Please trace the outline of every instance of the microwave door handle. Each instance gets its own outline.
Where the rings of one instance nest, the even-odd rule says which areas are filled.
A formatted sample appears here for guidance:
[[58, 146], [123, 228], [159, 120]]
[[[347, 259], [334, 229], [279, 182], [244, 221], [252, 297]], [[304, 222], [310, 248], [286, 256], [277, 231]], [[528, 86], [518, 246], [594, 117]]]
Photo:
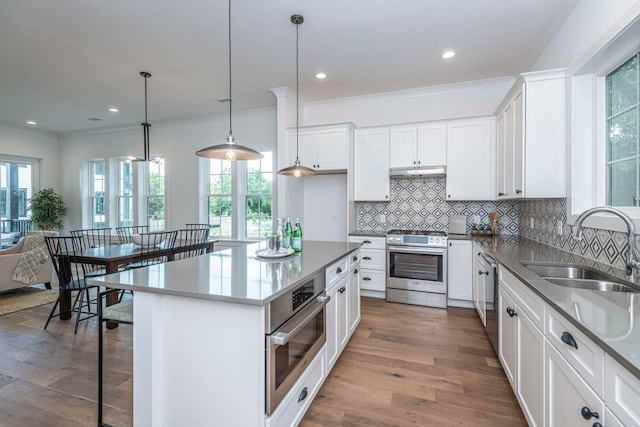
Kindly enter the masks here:
[[[319, 312], [325, 308], [330, 299], [330, 296], [319, 296], [317, 299], [317, 305], [304, 319], [297, 321], [297, 324], [289, 331], [276, 332], [270, 336], [270, 342], [275, 345], [284, 345], [287, 343], [311, 321], [312, 321]], [[285, 328], [289, 325], [285, 324], [281, 329]]]
[[442, 249], [427, 247], [413, 247], [401, 246], [403, 247], [395, 246], [387, 246], [387, 252], [409, 253], [413, 253], [431, 255], [444, 255], [447, 249]]

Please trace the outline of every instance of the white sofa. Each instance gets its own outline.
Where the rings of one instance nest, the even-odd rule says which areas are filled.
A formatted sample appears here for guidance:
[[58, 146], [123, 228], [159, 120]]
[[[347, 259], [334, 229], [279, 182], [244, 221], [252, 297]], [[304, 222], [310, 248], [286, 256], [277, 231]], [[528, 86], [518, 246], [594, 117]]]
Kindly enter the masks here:
[[[35, 285], [36, 284], [44, 284], [47, 288], [51, 289], [51, 281], [53, 277], [53, 265], [50, 258], [43, 264], [36, 276], [36, 280], [26, 283], [13, 280], [12, 277], [21, 254], [26, 240], [30, 237], [44, 232], [32, 231], [18, 242], [15, 246], [4, 250], [0, 250], [0, 291], [2, 291]], [[48, 235], [52, 235], [52, 232], [46, 232]]]

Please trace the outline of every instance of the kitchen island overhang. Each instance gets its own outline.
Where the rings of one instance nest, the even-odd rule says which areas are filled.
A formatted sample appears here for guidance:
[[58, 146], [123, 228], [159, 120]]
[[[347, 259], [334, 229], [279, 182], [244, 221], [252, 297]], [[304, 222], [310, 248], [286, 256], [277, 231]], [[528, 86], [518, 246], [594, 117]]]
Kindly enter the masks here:
[[324, 242], [304, 241], [304, 252], [278, 260], [257, 260], [254, 252], [265, 247], [265, 242], [230, 249], [201, 256], [119, 273], [94, 279], [93, 283], [106, 287], [134, 290], [134, 357], [134, 424], [138, 426], [175, 425], [238, 425], [255, 426], [272, 425], [265, 414], [266, 390], [266, 358], [267, 310], [270, 302], [303, 284], [338, 260], [359, 249], [359, 244], [343, 242]]

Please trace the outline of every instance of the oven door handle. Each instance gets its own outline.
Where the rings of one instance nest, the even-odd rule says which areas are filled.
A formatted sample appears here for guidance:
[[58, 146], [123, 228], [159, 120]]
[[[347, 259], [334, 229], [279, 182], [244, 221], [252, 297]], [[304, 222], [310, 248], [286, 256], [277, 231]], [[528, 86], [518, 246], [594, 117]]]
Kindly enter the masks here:
[[387, 252], [411, 253], [415, 253], [433, 255], [442, 255], [446, 253], [446, 249], [441, 249], [425, 247], [419, 247], [397, 246], [387, 246]]
[[[291, 320], [283, 325], [278, 332], [273, 333], [270, 337], [270, 342], [274, 345], [284, 345], [287, 343], [311, 321], [312, 321], [319, 312], [324, 309], [331, 297], [327, 295], [328, 296], [320, 296], [316, 298], [315, 306], [311, 305], [300, 312]], [[303, 319], [299, 320], [296, 317], [306, 314]], [[307, 315], [306, 312], [310, 312]]]

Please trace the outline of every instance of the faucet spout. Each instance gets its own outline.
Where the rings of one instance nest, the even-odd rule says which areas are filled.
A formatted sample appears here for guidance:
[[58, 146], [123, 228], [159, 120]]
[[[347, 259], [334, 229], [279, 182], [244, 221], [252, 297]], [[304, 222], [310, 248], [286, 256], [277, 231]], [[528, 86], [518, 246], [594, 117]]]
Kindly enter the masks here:
[[627, 276], [633, 281], [640, 266], [640, 258], [636, 250], [636, 229], [633, 220], [626, 214], [618, 209], [610, 207], [605, 206], [601, 207], [595, 207], [582, 212], [578, 217], [575, 224], [572, 227], [572, 237], [577, 240], [581, 240], [583, 223], [586, 218], [597, 213], [607, 213], [612, 214], [622, 219], [627, 227], [628, 246], [627, 261], [626, 265], [627, 269]]

